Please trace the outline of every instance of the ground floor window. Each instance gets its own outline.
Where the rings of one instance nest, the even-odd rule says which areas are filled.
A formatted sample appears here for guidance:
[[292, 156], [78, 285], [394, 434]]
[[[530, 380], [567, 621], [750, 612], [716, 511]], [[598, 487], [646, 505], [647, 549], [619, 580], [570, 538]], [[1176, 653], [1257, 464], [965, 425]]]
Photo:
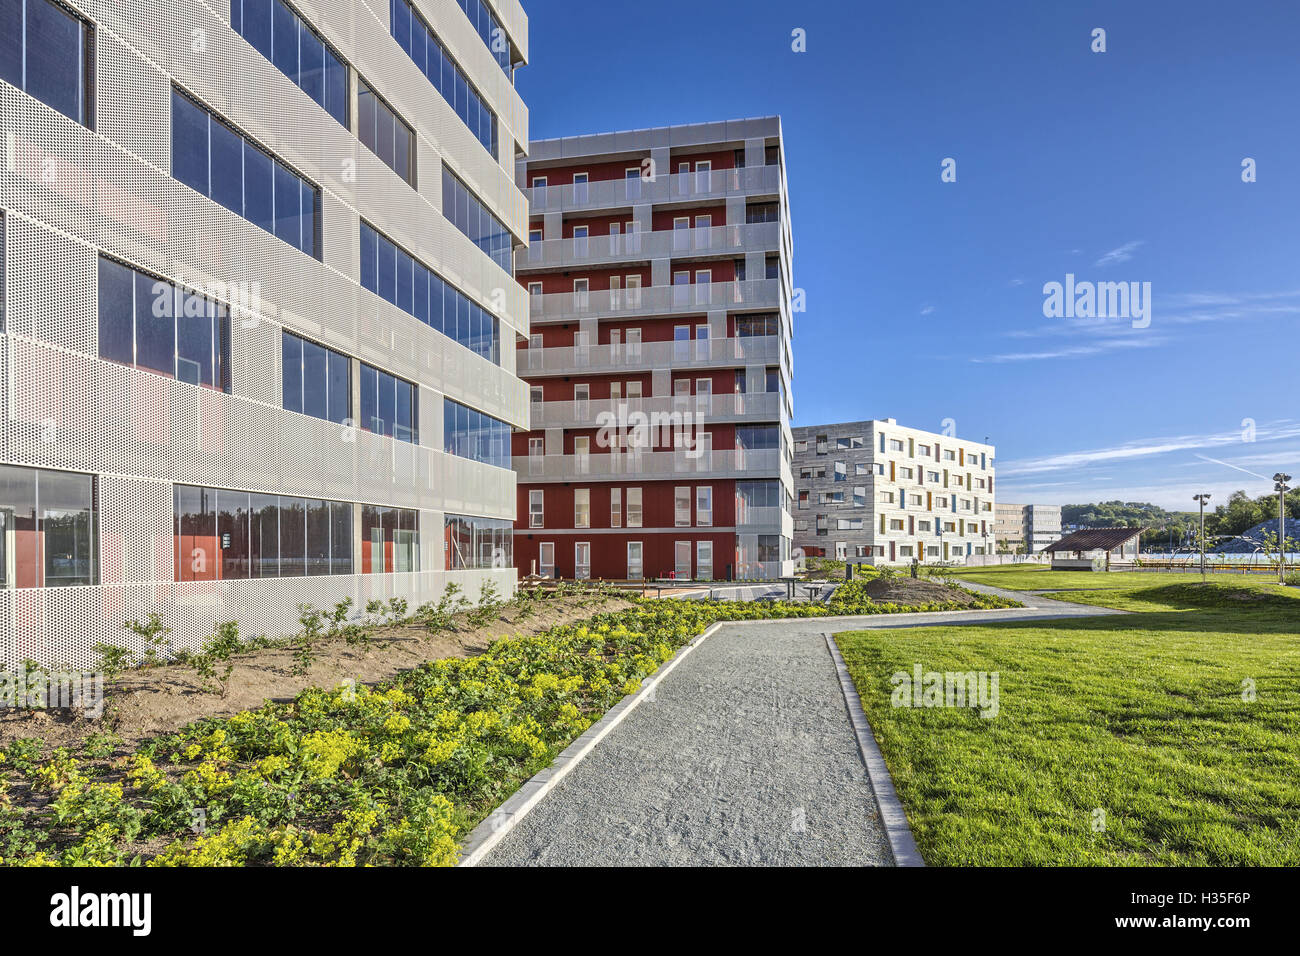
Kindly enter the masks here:
[[642, 580], [644, 576], [643, 567], [643, 542], [627, 542], [627, 579], [632, 580]]
[[5, 465], [0, 465], [0, 588], [53, 587], [97, 584], [99, 579], [97, 511], [95, 478], [90, 475]]
[[513, 520], [456, 515], [446, 515], [445, 523], [446, 570], [478, 570], [513, 567]]
[[362, 507], [362, 574], [415, 572], [420, 570], [419, 547], [418, 514], [415, 510], [367, 505]]
[[174, 532], [177, 581], [199, 581], [354, 574], [353, 547], [353, 507], [351, 503], [180, 485], [174, 486]]
[[555, 569], [555, 544], [552, 542], [544, 542], [539, 544], [539, 552], [538, 573], [544, 577], [553, 577]]
[[577, 542], [575, 546], [575, 579], [580, 580], [591, 579], [591, 544], [587, 542]]

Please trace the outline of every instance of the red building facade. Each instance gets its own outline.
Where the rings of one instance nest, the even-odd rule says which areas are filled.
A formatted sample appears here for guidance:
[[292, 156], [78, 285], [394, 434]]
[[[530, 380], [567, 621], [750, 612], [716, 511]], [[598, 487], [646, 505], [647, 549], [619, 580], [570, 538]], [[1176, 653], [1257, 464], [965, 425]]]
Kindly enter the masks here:
[[519, 344], [518, 373], [530, 386], [530, 431], [513, 436], [512, 457], [519, 481], [514, 554], [519, 571], [571, 578], [708, 580], [770, 578], [789, 571], [791, 543], [791, 242], [779, 118], [770, 118], [534, 142], [516, 180], [531, 201], [530, 246], [517, 252], [516, 276], [530, 294], [530, 339]]

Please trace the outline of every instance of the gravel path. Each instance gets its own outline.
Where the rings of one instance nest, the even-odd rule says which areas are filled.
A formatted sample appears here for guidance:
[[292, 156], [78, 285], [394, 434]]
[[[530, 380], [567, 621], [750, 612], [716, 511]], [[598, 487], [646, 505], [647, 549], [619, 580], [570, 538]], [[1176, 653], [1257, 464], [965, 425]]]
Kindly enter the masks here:
[[824, 634], [837, 631], [1084, 616], [1116, 611], [1013, 595], [1035, 607], [1024, 609], [795, 620], [776, 623], [728, 625], [702, 643], [564, 779], [487, 856], [483, 865], [892, 865], [892, 860]]
[[487, 865], [872, 865], [892, 862], [831, 659], [816, 623], [811, 629], [744, 625], [724, 629], [704, 642], [602, 743], [496, 847], [486, 860]]

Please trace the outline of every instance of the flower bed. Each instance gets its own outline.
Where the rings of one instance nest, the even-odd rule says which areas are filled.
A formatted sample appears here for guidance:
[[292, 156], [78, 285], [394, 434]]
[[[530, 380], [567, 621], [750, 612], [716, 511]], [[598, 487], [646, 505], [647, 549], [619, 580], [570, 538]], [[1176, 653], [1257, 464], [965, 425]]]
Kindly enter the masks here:
[[[428, 662], [382, 686], [305, 691], [293, 701], [205, 721], [148, 742], [129, 755], [106, 761], [60, 751], [44, 761], [35, 745], [19, 741], [5, 751], [0, 787], [0, 865], [454, 865], [460, 838], [625, 695], [633, 692], [676, 651], [716, 621], [958, 609], [956, 603], [906, 607], [871, 603], [851, 588], [828, 604], [643, 601], [629, 611], [598, 615], [584, 624], [558, 627], [534, 637], [499, 640], [479, 657]], [[977, 607], [1007, 607], [1014, 603], [981, 595]]]

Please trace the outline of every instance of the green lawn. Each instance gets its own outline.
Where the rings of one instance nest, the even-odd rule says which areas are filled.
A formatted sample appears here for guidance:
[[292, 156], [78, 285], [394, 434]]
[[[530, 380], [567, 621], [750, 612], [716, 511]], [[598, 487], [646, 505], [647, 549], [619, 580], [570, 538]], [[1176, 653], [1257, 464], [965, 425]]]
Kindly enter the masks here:
[[[1201, 586], [1199, 576], [1052, 572], [1011, 569], [961, 573], [966, 580], [1017, 587], [1088, 587], [1064, 598], [1142, 612], [1086, 619], [851, 633], [838, 638], [925, 859], [932, 865], [1119, 864], [1300, 864], [1300, 591], [1236, 576]], [[999, 714], [987, 720], [971, 709], [891, 707], [891, 675], [920, 663], [925, 671], [998, 671]], [[1096, 810], [1105, 811], [1105, 829], [1095, 832]], [[1243, 700], [1248, 681], [1253, 681], [1255, 700]]]

